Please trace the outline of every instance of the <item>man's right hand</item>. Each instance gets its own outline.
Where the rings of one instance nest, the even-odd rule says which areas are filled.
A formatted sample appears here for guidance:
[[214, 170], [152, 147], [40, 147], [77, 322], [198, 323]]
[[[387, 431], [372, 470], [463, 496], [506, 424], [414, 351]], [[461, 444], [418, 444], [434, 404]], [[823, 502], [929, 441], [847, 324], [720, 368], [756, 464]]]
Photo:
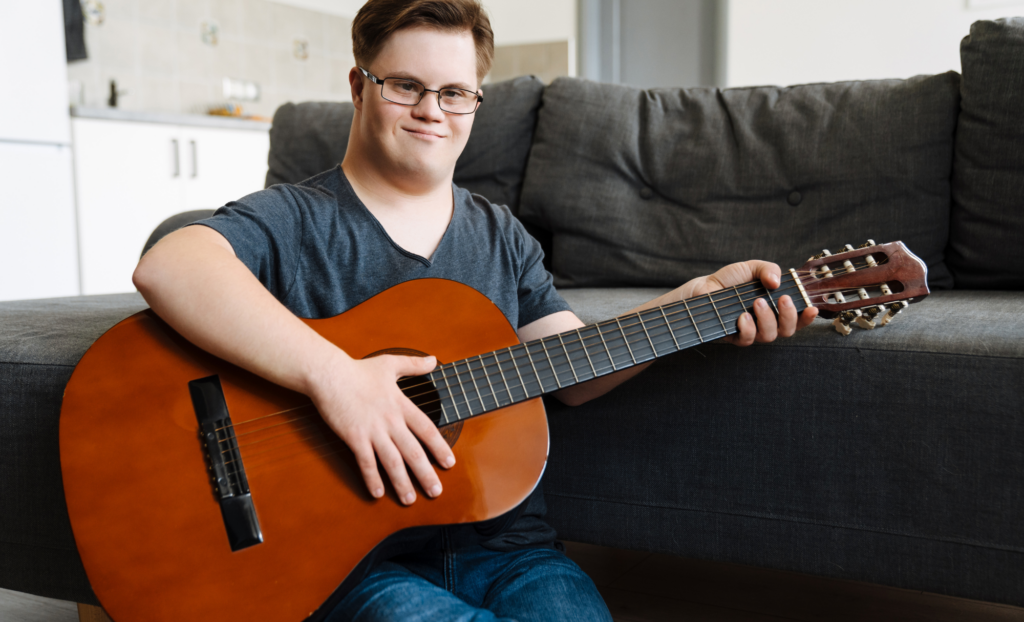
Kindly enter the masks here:
[[416, 493], [406, 467], [410, 469], [426, 493], [433, 498], [442, 493], [441, 483], [424, 450], [425, 445], [437, 462], [447, 469], [455, 464], [454, 454], [430, 418], [413, 404], [397, 386], [397, 380], [402, 377], [427, 374], [437, 366], [434, 357], [415, 357], [386, 355], [355, 361], [340, 352], [335, 364], [318, 376], [309, 394], [324, 419], [353, 452], [366, 484], [373, 497], [380, 498], [385, 492], [377, 464], [378, 457], [401, 501], [407, 505], [415, 501]]

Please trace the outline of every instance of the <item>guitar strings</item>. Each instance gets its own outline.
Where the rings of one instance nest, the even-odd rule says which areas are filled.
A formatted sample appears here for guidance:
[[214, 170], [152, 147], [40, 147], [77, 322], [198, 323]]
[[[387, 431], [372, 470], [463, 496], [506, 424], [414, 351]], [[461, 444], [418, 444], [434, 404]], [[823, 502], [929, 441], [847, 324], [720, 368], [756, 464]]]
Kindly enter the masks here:
[[[715, 303], [728, 303], [721, 307], [726, 311], [737, 304], [734, 300], [737, 299], [743, 304], [751, 299], [743, 299], [743, 294], [755, 293], [757, 289], [761, 286], [760, 282], [756, 281], [745, 283], [732, 287], [737, 295], [730, 295], [716, 302], [710, 294], [708, 296], [708, 302], [699, 305], [695, 305], [696, 309], [709, 306], [715, 307]], [[463, 385], [461, 377], [464, 373], [468, 373], [477, 393], [477, 400], [483, 408], [487, 408], [479, 388], [474, 385], [477, 379], [474, 374], [474, 370], [471, 366], [469, 362], [466, 362], [467, 372], [459, 372], [457, 368], [453, 365], [456, 375], [456, 381]], [[486, 382], [491, 391], [496, 407], [499, 403], [492, 379], [496, 374], [487, 374], [487, 367], [481, 357], [481, 370], [485, 372], [484, 378], [480, 378], [481, 382]], [[299, 416], [284, 422], [249, 432], [244, 433], [237, 435], [240, 436], [253, 433], [289, 423], [291, 423], [318, 413], [299, 415]], [[623, 345], [616, 345], [614, 349], [621, 349], [623, 346], [629, 348], [630, 344], [642, 343], [644, 339], [640, 339], [632, 341], [628, 339], [629, 336], [638, 334], [642, 331], [636, 331], [632, 333], [623, 332], [624, 341]], [[307, 404], [283, 411], [267, 415], [238, 424], [241, 425], [251, 423], [257, 420], [305, 408], [311, 407], [313, 404]], [[465, 390], [461, 393], [450, 396], [454, 404], [457, 404], [456, 398], [461, 397], [465, 398], [462, 403], [472, 412], [472, 407], [470, 403], [470, 399], [464, 387], [461, 387]], [[275, 438], [279, 438], [295, 432], [303, 432], [309, 429], [309, 426], [303, 426], [291, 432], [287, 432], [283, 434], [274, 436], [263, 440], [271, 440]], [[643, 318], [639, 316], [641, 312], [631, 315], [640, 321], [631, 324], [627, 324], [624, 328], [631, 328], [639, 325], [643, 327]], [[551, 360], [551, 368], [549, 376], [556, 379], [556, 385], [558, 385], [557, 376], [559, 372], [555, 363]], [[581, 343], [588, 337], [581, 335], [580, 338], [574, 341], [566, 342], [562, 341], [559, 345], [570, 345], [574, 343]], [[651, 344], [653, 352], [657, 353], [657, 348], [648, 333], [644, 330], [644, 335]], [[652, 327], [653, 330], [668, 328], [672, 332], [671, 321], [659, 326]], [[594, 325], [601, 335], [600, 327], [603, 325], [611, 325], [610, 320]], [[836, 292], [815, 292], [815, 296], [827, 296], [832, 295]], [[506, 394], [512, 399], [514, 399], [511, 393], [510, 388], [504, 381], [504, 377], [502, 379], [506, 389]], [[615, 369], [614, 359], [609, 350], [609, 359], [611, 369]], [[524, 395], [528, 395], [525, 383], [521, 380], [519, 385], [523, 391]], [[583, 344], [582, 347], [574, 350], [566, 350], [566, 354], [570, 354], [573, 352], [577, 352], [581, 349], [586, 349], [587, 345]], [[544, 377], [538, 377], [537, 385], [543, 391], [543, 383]], [[754, 290], [740, 292], [738, 288], [754, 286]], [[440, 400], [433, 400], [431, 401], [417, 405], [421, 407], [434, 403]], [[659, 344], [667, 344], [668, 340], [659, 338], [665, 335], [658, 335], [659, 339]], [[566, 356], [566, 362], [560, 365], [568, 365], [572, 368], [572, 361]], [[698, 315], [691, 314], [690, 320], [697, 324], [702, 320], [693, 321]], [[837, 269], [834, 273], [843, 273], [849, 271], [845, 269]], [[408, 389], [432, 383], [421, 383], [421, 385], [413, 385], [404, 389]], [[420, 394], [408, 396], [411, 400], [425, 394]], [[606, 365], [601, 368], [601, 372], [607, 370], [609, 366]], [[676, 315], [683, 312], [681, 309], [680, 311], [674, 311], [672, 315]], [[709, 316], [710, 312], [704, 311], [701, 315]], [[524, 355], [529, 357], [532, 353], [527, 350]], [[435, 414], [439, 411], [435, 409], [427, 414]], [[764, 294], [769, 296], [770, 292], [766, 289], [764, 289]], [[299, 442], [314, 437], [303, 437]], [[801, 276], [800, 281], [801, 285], [806, 280]], [[598, 375], [597, 370], [594, 368], [594, 378]], [[542, 339], [541, 347], [546, 349]], [[797, 283], [796, 279], [792, 279], [792, 283]], [[254, 443], [250, 443], [245, 445], [247, 447]], [[715, 293], [726, 290], [717, 290]], [[719, 321], [721, 321], [721, 317], [719, 314]], [[220, 441], [224, 443], [227, 439]], [[885, 257], [882, 262], [888, 259]], [[759, 294], [755, 298], [761, 297]], [[243, 445], [239, 445], [240, 450]], [[776, 294], [780, 293], [777, 289]], [[717, 307], [713, 310], [718, 311]], [[728, 316], [729, 311], [725, 312]], [[502, 389], [499, 385], [498, 390]], [[806, 273], [811, 271], [802, 271]], [[817, 279], [819, 277], [810, 277]], [[839, 291], [847, 291], [845, 290], [836, 290]], [[622, 324], [617, 322], [620, 326]]]
[[[456, 369], [457, 375], [470, 374], [472, 382], [478, 379], [483, 383], [486, 383], [492, 394], [496, 406], [501, 402], [497, 399], [497, 392], [501, 390], [501, 385], [497, 385], [497, 390], [494, 385], [493, 378], [502, 372], [487, 374], [487, 367], [481, 357], [481, 366], [480, 370], [485, 372], [486, 375], [482, 378], [476, 378], [475, 374], [476, 370], [467, 362], [467, 372], [460, 372]], [[455, 393], [450, 396], [454, 405], [457, 406], [461, 403], [471, 412], [473, 408], [471, 403], [471, 399], [460, 377], [455, 379], [462, 385], [463, 392]], [[553, 368], [547, 377], [539, 377], [536, 383], [541, 390], [544, 391], [543, 380], [551, 378], [555, 378], [559, 375], [558, 367], [568, 365], [571, 370], [572, 364], [570, 359], [567, 356], [565, 363], [556, 364], [552, 361]], [[310, 413], [312, 414], [303, 415], [279, 424], [275, 424], [256, 430], [239, 434], [241, 436], [265, 430], [274, 427], [297, 421], [300, 419], [311, 416], [318, 413]], [[633, 335], [640, 334], [640, 330], [633, 333], [625, 333], [626, 340], [620, 345], [616, 345], [614, 349], [621, 349], [623, 346], [629, 348], [630, 344], [642, 343], [645, 339], [631, 340], [627, 338]], [[479, 402], [482, 408], [486, 408], [486, 404], [483, 399], [484, 396], [474, 384], [474, 388], [477, 393], [477, 402]], [[502, 379], [502, 384], [504, 384], [506, 389], [505, 394], [514, 401], [514, 398], [511, 393], [511, 387]], [[595, 378], [610, 368], [606, 365], [599, 370], [594, 369], [593, 374]], [[523, 390], [524, 395], [528, 395], [528, 391], [526, 387], [526, 383], [521, 380], [518, 386]], [[440, 401], [436, 399], [416, 405], [421, 408]], [[567, 345], [581, 342], [587, 338], [593, 338], [593, 336], [585, 337], [581, 335], [581, 339], [575, 341], [563, 342]], [[672, 330], [669, 324], [663, 324], [661, 325], [652, 327], [652, 330], [663, 329], [668, 328]], [[654, 335], [660, 339], [658, 345], [664, 345], [668, 343], [668, 339], [661, 339], [665, 336], [663, 335]], [[272, 440], [290, 434], [287, 433], [263, 439], [257, 442]], [[614, 362], [614, 354], [609, 359], [611, 370], [616, 369]], [[587, 347], [583, 344], [582, 348], [578, 348], [574, 350], [567, 350], [566, 353], [571, 354]], [[419, 394], [407, 395], [411, 400], [424, 395], [424, 393]], [[731, 307], [735, 306], [735, 301], [721, 307], [727, 310]], [[738, 295], [736, 296], [729, 296], [729, 299], [739, 298], [744, 303], [751, 299], [743, 299]], [[625, 325], [625, 329], [639, 325], [642, 325], [642, 322]], [[753, 283], [736, 286], [737, 294], [741, 294], [737, 288], [752, 284], [757, 285], [754, 281]], [[428, 415], [438, 413], [437, 408], [430, 411], [425, 411]], [[292, 432], [302, 432], [308, 429], [303, 426]], [[713, 304], [713, 299], [709, 298], [709, 302], [699, 306], [707, 306]], [[657, 345], [651, 342], [653, 351], [657, 352]], [[650, 342], [650, 336], [645, 331], [644, 335]], [[413, 385], [410, 387], [405, 387], [406, 390], [422, 385]], [[250, 443], [243, 445], [239, 447], [245, 446], [247, 447], [255, 443]], [[756, 293], [752, 291], [746, 291], [745, 294]], [[457, 400], [461, 397], [465, 399], [461, 402]], [[725, 302], [726, 298], [717, 302]], [[705, 313], [702, 315], [710, 315], [710, 313]], [[527, 351], [526, 355], [532, 354]], [[556, 387], [558, 384], [557, 378], [556, 380]], [[727, 315], [730, 312], [726, 311]], [[603, 323], [608, 325], [608, 322]], [[307, 407], [313, 404], [308, 404]]]
[[[497, 392], [501, 390], [501, 384], [495, 390], [495, 383], [491, 380], [499, 374], [488, 374], [479, 379], [482, 383], [486, 383], [491, 390], [492, 396], [497, 408], [501, 401], [497, 398]], [[543, 381], [550, 378], [556, 378], [559, 373], [558, 368], [559, 365], [563, 366], [568, 365], [572, 367], [571, 360], [566, 357], [566, 362], [559, 364], [552, 363], [552, 368], [547, 377], [539, 377], [537, 381], [538, 387], [543, 391]], [[461, 403], [472, 413], [472, 405], [470, 401], [472, 399], [465, 390], [461, 393], [450, 395], [454, 405], [459, 403], [457, 398], [462, 397], [465, 399]], [[259, 442], [271, 440], [285, 436], [291, 433], [303, 433], [309, 430], [309, 426], [301, 426], [293, 431], [263, 439], [240, 446], [248, 447]], [[656, 353], [658, 349], [658, 345], [666, 345], [670, 340], [675, 341], [674, 339], [664, 339], [664, 333], [654, 335], [659, 340], [657, 345], [651, 339], [651, 335], [644, 331], [644, 337], [651, 342], [652, 350]], [[636, 331], [632, 333], [623, 333], [627, 337], [621, 345], [616, 345], [614, 349], [628, 348], [630, 344], [642, 343], [644, 339], [631, 340], [627, 338], [633, 335], [641, 334], [641, 331]], [[297, 421], [302, 418], [309, 417], [317, 413], [312, 413], [294, 418], [280, 424], [276, 424], [252, 431], [241, 434], [239, 436], [253, 433], [264, 430], [280, 425]], [[616, 369], [614, 362], [614, 354], [608, 358], [611, 365], [603, 365], [599, 370], [595, 368], [593, 373], [595, 377], [602, 374], [609, 369]], [[742, 302], [748, 302], [751, 298], [743, 299], [741, 296], [738, 288], [748, 284], [736, 286], [737, 296], [729, 296], [729, 299], [738, 299]], [[482, 408], [486, 408], [486, 404], [483, 399], [483, 395], [474, 384], [477, 394], [477, 402], [479, 402]], [[502, 378], [506, 389], [505, 394], [514, 401], [514, 397], [511, 393], [511, 387]], [[671, 324], [663, 324], [661, 325], [652, 327], [652, 330], [663, 329], [667, 328], [672, 331]], [[524, 395], [528, 395], [528, 391], [526, 387], [526, 383], [521, 380], [518, 386], [523, 390]], [[435, 399], [431, 401], [417, 404], [420, 408], [439, 401]], [[731, 302], [721, 307], [727, 311], [731, 307], [735, 306], [737, 302]], [[476, 371], [467, 362], [467, 373], [473, 374]], [[584, 344], [582, 348], [578, 348], [574, 350], [567, 350], [567, 355], [588, 347]], [[565, 344], [580, 343], [587, 337], [582, 337], [577, 341], [564, 342]], [[626, 325], [626, 328], [634, 327], [643, 323], [637, 322], [632, 324]], [[486, 373], [486, 365], [481, 358], [481, 369]], [[438, 413], [437, 408], [430, 411], [425, 411], [428, 415]], [[412, 399], [426, 394], [422, 393], [421, 394], [411, 395], [407, 396]], [[709, 298], [709, 302], [701, 306], [712, 305], [715, 301]], [[302, 437], [299, 442], [306, 440], [314, 437]], [[756, 293], [755, 291], [746, 291], [745, 294]], [[412, 385], [412, 387], [405, 387], [407, 389], [422, 385]], [[716, 302], [725, 302], [725, 299]], [[705, 313], [702, 315], [710, 315], [710, 313]], [[477, 379], [474, 375], [473, 380]], [[727, 315], [730, 312], [726, 311]], [[692, 342], [697, 344], [697, 341]], [[464, 372], [459, 372], [460, 375]], [[460, 379], [460, 384], [463, 384]], [[558, 384], [556, 379], [556, 385]]]

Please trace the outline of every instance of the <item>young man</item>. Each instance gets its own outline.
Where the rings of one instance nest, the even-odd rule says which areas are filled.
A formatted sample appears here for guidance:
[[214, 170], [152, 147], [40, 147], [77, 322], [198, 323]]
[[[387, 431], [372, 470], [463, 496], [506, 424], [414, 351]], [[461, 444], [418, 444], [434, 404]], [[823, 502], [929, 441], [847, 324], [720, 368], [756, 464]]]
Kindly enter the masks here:
[[[583, 326], [553, 288], [538, 245], [507, 210], [452, 185], [455, 164], [466, 143], [482, 93], [479, 85], [492, 64], [493, 40], [488, 19], [476, 0], [369, 0], [352, 23], [356, 66], [349, 74], [355, 113], [343, 164], [300, 184], [275, 186], [227, 205], [210, 219], [167, 236], [142, 259], [134, 281], [153, 309], [180, 333], [204, 349], [276, 383], [308, 395], [328, 424], [353, 451], [369, 492], [378, 499], [385, 493], [378, 460], [403, 504], [415, 503], [414, 478], [431, 497], [443, 493], [427, 452], [444, 468], [456, 468], [453, 453], [432, 422], [397, 389], [396, 379], [433, 370], [435, 359], [387, 355], [355, 361], [295, 317], [333, 317], [397, 283], [416, 278], [443, 277], [471, 285], [496, 302], [524, 342]], [[423, 530], [400, 541], [399, 555], [377, 563], [335, 609], [330, 620], [483, 620], [487, 619], [610, 620], [609, 613], [592, 582], [554, 546], [554, 532], [543, 521], [543, 500], [538, 489], [508, 528], [496, 536], [471, 525]], [[640, 308], [654, 307], [758, 278], [771, 289], [780, 285], [780, 270], [775, 264], [749, 260], [695, 280]], [[781, 297], [778, 320], [767, 305], [755, 306], [756, 321], [742, 315], [733, 343], [743, 345], [791, 335], [814, 318], [813, 307], [799, 318], [789, 297]], [[640, 366], [557, 392], [560, 400], [577, 405], [604, 393], [642, 370]]]

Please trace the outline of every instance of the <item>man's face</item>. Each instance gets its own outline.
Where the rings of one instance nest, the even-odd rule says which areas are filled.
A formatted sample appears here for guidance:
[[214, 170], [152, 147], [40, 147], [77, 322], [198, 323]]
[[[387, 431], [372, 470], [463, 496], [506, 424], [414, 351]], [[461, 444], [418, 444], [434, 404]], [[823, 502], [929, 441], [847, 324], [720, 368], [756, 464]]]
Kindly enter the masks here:
[[[417, 106], [406, 106], [386, 101], [382, 98], [380, 85], [375, 84], [354, 69], [361, 83], [361, 94], [353, 87], [353, 99], [361, 115], [361, 131], [369, 156], [383, 160], [375, 163], [396, 173], [434, 180], [451, 176], [456, 161], [467, 142], [475, 115], [452, 115], [439, 110], [436, 93], [427, 92]], [[469, 32], [449, 33], [422, 27], [402, 29], [391, 36], [379, 54], [366, 69], [380, 79], [395, 77], [412, 79], [431, 89], [454, 87], [475, 91], [478, 87], [476, 73], [476, 52], [472, 36]]]

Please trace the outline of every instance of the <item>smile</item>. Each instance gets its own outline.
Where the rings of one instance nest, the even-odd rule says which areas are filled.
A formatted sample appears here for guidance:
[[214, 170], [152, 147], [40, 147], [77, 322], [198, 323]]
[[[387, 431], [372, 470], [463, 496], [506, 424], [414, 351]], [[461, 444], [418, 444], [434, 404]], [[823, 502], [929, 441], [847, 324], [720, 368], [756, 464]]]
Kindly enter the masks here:
[[413, 136], [425, 140], [432, 141], [436, 140], [440, 140], [444, 138], [444, 136], [430, 132], [423, 131], [412, 129], [406, 128], [402, 128], [407, 132]]

